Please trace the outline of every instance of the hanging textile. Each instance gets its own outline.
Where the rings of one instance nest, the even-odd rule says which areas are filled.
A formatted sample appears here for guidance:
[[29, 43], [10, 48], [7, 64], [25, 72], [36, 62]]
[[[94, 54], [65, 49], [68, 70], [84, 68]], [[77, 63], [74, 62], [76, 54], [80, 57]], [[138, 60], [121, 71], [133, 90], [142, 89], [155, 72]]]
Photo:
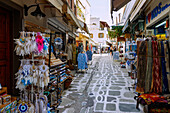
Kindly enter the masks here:
[[160, 58], [161, 54], [161, 42], [160, 41], [156, 42], [158, 43], [158, 57], [160, 62], [159, 67], [159, 75], [161, 83], [160, 87], [164, 86], [163, 85], [163, 80], [162, 73], [162, 69], [161, 56]]
[[88, 59], [88, 57], [86, 52], [84, 53], [86, 57], [85, 69], [89, 68], [88, 67], [88, 63], [87, 65]]
[[166, 70], [165, 59], [164, 48], [164, 44], [162, 40], [161, 42], [161, 56], [163, 57], [161, 57], [162, 71], [163, 85], [163, 93], [168, 93], [168, 82]]
[[[152, 79], [152, 68], [153, 58], [151, 57], [147, 57], [147, 67], [146, 71], [145, 84], [145, 93], [148, 93], [150, 91]], [[147, 54], [148, 56], [152, 56], [152, 42], [150, 41], [147, 42], [148, 47], [147, 50]]]
[[86, 58], [85, 54], [81, 53], [79, 53], [78, 56], [77, 60], [78, 62], [78, 69], [85, 69], [86, 62]]
[[72, 59], [73, 64], [76, 64], [76, 47], [77, 49], [76, 44], [74, 44], [72, 45], [73, 51], [73, 61]]
[[88, 59], [90, 62], [92, 59], [92, 54], [91, 50], [89, 50], [85, 53], [87, 53]]
[[169, 90], [170, 92], [170, 71], [169, 58], [169, 52], [170, 52], [168, 48], [169, 48], [169, 44], [168, 41], [165, 41], [164, 44], [164, 51], [165, 57], [166, 71], [168, 82]]
[[152, 73], [153, 71], [152, 75], [153, 79], [152, 80], [152, 85], [151, 90], [156, 93], [158, 93], [162, 92], [161, 82], [161, 78], [159, 74], [160, 74], [159, 65], [160, 65], [160, 61], [159, 57], [156, 56], [159, 56], [158, 49], [158, 42], [156, 41], [152, 41], [153, 55], [153, 69]]
[[69, 44], [67, 46], [67, 51], [68, 57], [67, 55], [67, 60], [72, 60], [72, 53], [73, 51], [72, 46], [73, 45]]
[[136, 91], [140, 93], [144, 93], [145, 82], [142, 80], [145, 80], [146, 72], [146, 65], [147, 61], [146, 56], [147, 53], [146, 52], [147, 45], [145, 41], [140, 41], [142, 42], [137, 42], [139, 43], [138, 52], [138, 57], [137, 72], [137, 86]]

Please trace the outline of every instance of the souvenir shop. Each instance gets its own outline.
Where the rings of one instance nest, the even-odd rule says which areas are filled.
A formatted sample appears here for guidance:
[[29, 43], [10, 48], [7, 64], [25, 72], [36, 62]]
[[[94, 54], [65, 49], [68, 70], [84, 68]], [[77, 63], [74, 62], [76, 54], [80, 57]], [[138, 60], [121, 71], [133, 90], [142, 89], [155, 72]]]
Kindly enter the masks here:
[[[20, 90], [20, 94], [20, 99], [21, 100], [12, 102], [13, 98], [11, 100], [11, 96], [6, 94], [8, 90], [4, 87], [0, 90], [1, 96], [1, 112], [10, 112], [8, 111], [14, 112], [45, 113], [49, 112], [52, 110], [56, 111], [56, 109], [60, 104], [62, 100], [61, 94], [63, 90], [69, 87], [69, 82], [70, 84], [73, 77], [70, 73], [69, 67], [66, 60], [62, 61], [59, 57], [59, 53], [62, 48], [62, 42], [61, 33], [57, 32], [36, 32], [28, 31], [30, 32], [22, 31], [20, 35], [19, 39], [14, 39], [14, 41], [16, 45], [14, 50], [16, 55], [19, 56], [20, 64], [18, 71], [15, 75], [16, 83], [15, 88]], [[68, 82], [64, 82], [68, 80], [70, 80]]]
[[[137, 102], [137, 104], [136, 108], [138, 108], [141, 104], [144, 108], [144, 112], [149, 113], [169, 113], [170, 111], [170, 65], [169, 61], [170, 57], [170, 53], [169, 28], [169, 10], [170, 2], [168, 1], [162, 0], [164, 1], [159, 0], [148, 6], [150, 10], [146, 12], [146, 34], [144, 39], [137, 40], [137, 56], [136, 60], [137, 62], [133, 65], [135, 66], [131, 66], [131, 73], [129, 73], [129, 74], [133, 80], [134, 78], [135, 83], [134, 84]], [[157, 9], [158, 7], [158, 13], [157, 11], [156, 7]], [[150, 32], [152, 33], [147, 33]]]
[[[4, 28], [0, 34], [0, 45], [3, 49], [2, 50], [0, 60], [3, 62], [0, 62], [0, 77], [3, 79], [0, 79], [0, 112], [6, 113], [9, 112], [16, 113], [20, 112], [37, 113], [48, 113], [56, 111], [62, 100], [61, 94], [63, 90], [68, 88], [74, 76], [71, 74], [70, 67], [69, 63], [72, 58], [75, 58], [72, 46], [69, 46], [74, 43], [74, 39], [72, 34], [64, 32], [61, 29], [64, 27], [55, 27], [49, 25], [49, 19], [47, 22], [49, 29], [42, 27], [44, 25], [42, 20], [35, 24], [30, 20], [36, 20], [33, 18], [25, 17], [25, 20], [23, 22], [23, 7], [17, 7], [15, 3], [11, 2], [8, 4], [12, 4], [12, 7], [7, 6], [8, 3], [2, 3], [2, 5], [0, 1], [0, 14], [4, 14], [0, 16], [0, 23], [4, 23]], [[12, 24], [14, 29], [10, 29]], [[7, 25], [8, 29], [4, 29]], [[71, 35], [71, 38], [66, 38]], [[10, 8], [7, 11], [6, 8]], [[13, 49], [15, 51], [9, 51]], [[73, 61], [77, 61], [77, 57], [76, 59]], [[60, 23], [56, 25], [61, 25]], [[51, 30], [56, 31], [52, 32]]]

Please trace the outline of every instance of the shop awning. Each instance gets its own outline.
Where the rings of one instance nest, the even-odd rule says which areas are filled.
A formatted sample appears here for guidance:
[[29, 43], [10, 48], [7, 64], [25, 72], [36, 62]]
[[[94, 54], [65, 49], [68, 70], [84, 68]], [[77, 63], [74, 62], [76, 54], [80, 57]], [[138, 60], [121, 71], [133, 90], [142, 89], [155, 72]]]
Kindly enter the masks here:
[[111, 47], [108, 45], [102, 45], [102, 47]]
[[56, 29], [60, 31], [65, 33], [65, 32], [70, 30], [64, 25], [58, 21], [56, 17], [51, 17], [53, 18], [48, 18], [47, 23], [49, 26], [50, 24], [49, 28], [50, 26], [54, 28], [51, 29]]
[[134, 10], [133, 11], [130, 17], [130, 21], [132, 21], [140, 10], [144, 4], [145, 4], [146, 0], [140, 0], [138, 4]]
[[49, 2], [58, 9], [59, 9], [62, 14], [62, 7], [64, 3], [63, 4], [62, 0], [46, 0]]
[[124, 26], [122, 30], [123, 34], [124, 33], [126, 29], [127, 29], [129, 25], [129, 21], [126, 21]]
[[112, 44], [112, 42], [108, 40], [106, 40], [106, 43], [111, 44]]
[[111, 0], [111, 14], [113, 10], [114, 11], [117, 11], [127, 4], [129, 1], [132, 1], [130, 0]]
[[94, 40], [90, 38], [91, 39], [89, 39], [91, 44], [94, 46], [98, 46], [100, 44], [94, 41]]
[[67, 26], [61, 23], [60, 24], [60, 20], [59, 22], [56, 17], [51, 17], [53, 18], [48, 18], [47, 23], [49, 28], [55, 31], [59, 31], [64, 33], [68, 32], [68, 36], [69, 35], [74, 38], [76, 38], [76, 34], [71, 31], [68, 27], [65, 27]]
[[85, 23], [80, 20], [78, 20], [83, 30], [88, 34], [90, 34], [87, 26], [86, 23]]

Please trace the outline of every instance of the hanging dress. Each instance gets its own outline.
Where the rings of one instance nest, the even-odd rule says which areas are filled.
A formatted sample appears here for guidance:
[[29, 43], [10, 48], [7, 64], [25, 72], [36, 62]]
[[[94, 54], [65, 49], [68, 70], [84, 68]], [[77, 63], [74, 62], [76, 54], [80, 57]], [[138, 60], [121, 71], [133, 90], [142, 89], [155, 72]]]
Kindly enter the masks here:
[[87, 65], [88, 59], [88, 57], [86, 52], [84, 53], [86, 57], [85, 69], [89, 68], [88, 67], [88, 63]]
[[89, 50], [85, 53], [87, 53], [88, 59], [90, 62], [92, 59], [92, 54], [91, 50]]
[[72, 45], [73, 51], [73, 61], [72, 59], [74, 65], [75, 63], [76, 65], [76, 47], [77, 49], [76, 44], [74, 44]]
[[73, 51], [71, 43], [70, 45], [69, 43], [67, 47], [67, 51], [68, 57], [67, 55], [67, 60], [72, 60], [72, 53]]
[[77, 60], [78, 62], [78, 69], [85, 69], [86, 62], [86, 58], [85, 54], [81, 53], [79, 53], [78, 56]]

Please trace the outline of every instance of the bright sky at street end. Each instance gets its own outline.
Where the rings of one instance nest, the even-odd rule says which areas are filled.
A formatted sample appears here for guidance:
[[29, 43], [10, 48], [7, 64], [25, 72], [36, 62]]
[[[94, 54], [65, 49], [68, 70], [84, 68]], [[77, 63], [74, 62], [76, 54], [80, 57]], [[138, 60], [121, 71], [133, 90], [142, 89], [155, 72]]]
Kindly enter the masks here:
[[112, 22], [110, 12], [110, 0], [88, 0], [91, 6], [91, 16], [94, 17], [99, 17], [101, 21], [105, 21], [110, 25], [112, 25]]

